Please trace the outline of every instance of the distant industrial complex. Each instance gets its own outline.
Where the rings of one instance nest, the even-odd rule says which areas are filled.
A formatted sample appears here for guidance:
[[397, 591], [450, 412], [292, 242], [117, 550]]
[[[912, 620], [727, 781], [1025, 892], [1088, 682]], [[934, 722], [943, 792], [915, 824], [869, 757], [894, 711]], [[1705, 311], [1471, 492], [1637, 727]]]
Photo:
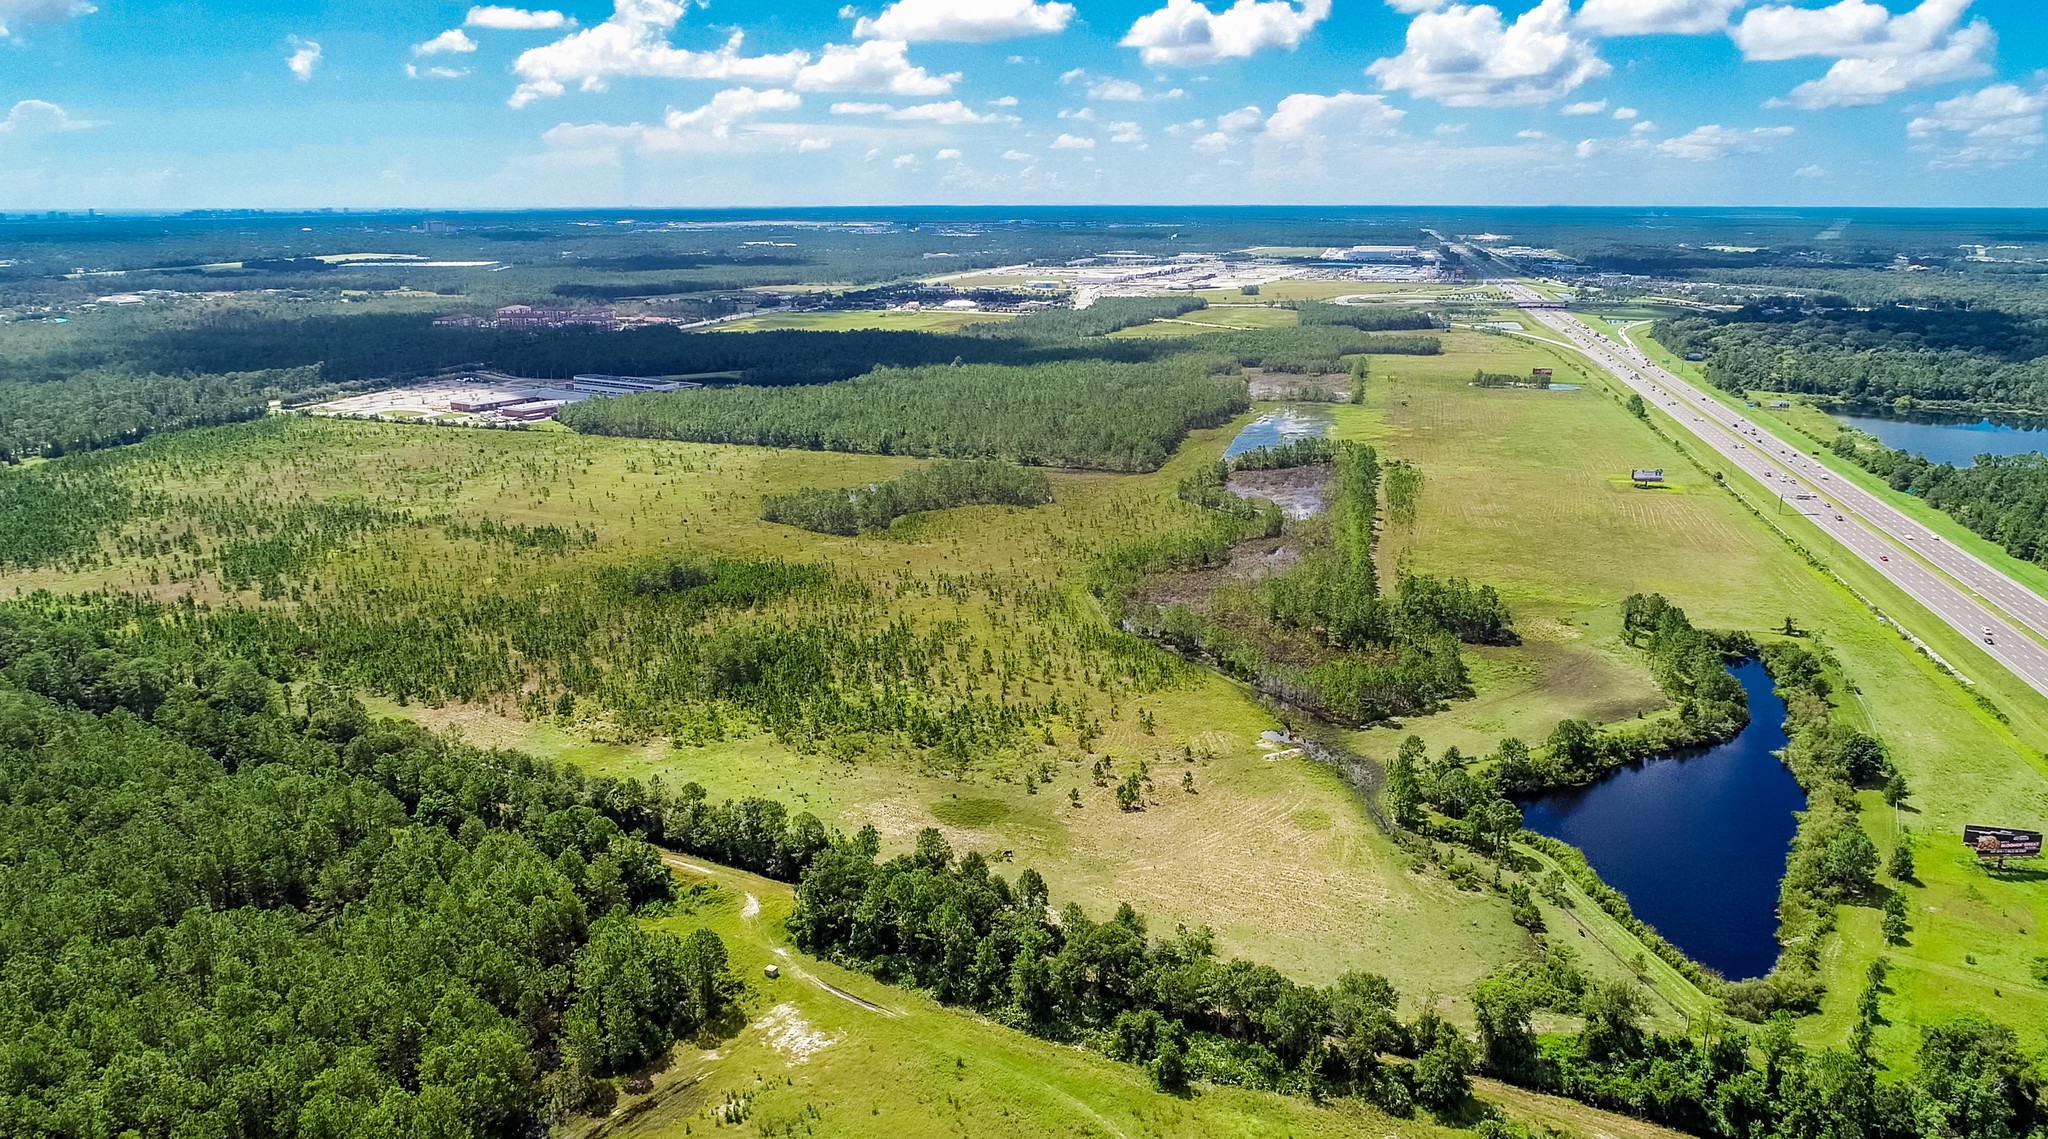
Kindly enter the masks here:
[[553, 418], [560, 407], [588, 399], [649, 392], [667, 392], [704, 386], [696, 381], [581, 373], [566, 381], [519, 378], [493, 372], [475, 372], [437, 378], [404, 387], [334, 399], [307, 409], [317, 415], [442, 423], [466, 426], [515, 426]]

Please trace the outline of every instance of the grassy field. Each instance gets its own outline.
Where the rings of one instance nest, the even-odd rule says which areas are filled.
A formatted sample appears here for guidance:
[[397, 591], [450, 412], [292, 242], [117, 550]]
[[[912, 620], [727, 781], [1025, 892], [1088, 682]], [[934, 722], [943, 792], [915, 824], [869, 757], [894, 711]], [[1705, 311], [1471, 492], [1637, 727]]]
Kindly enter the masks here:
[[1180, 318], [1165, 318], [1110, 334], [1111, 338], [1152, 337], [1184, 337], [1222, 329], [1239, 329], [1293, 327], [1299, 323], [1295, 310], [1250, 303], [1220, 304], [1213, 302], [1209, 308], [1190, 313]]
[[[705, 925], [719, 933], [747, 987], [740, 1003], [745, 1026], [676, 1046], [668, 1065], [621, 1099], [609, 1117], [574, 1121], [559, 1132], [569, 1139], [715, 1134], [737, 1121], [748, 1135], [827, 1135], [852, 1139], [922, 1139], [926, 1137], [1060, 1135], [1130, 1139], [1340, 1139], [1433, 1139], [1455, 1133], [1421, 1114], [1396, 1119], [1351, 1100], [1323, 1103], [1243, 1089], [1207, 1087], [1177, 1096], [1155, 1090], [1140, 1070], [1079, 1049], [1044, 1042], [790, 950], [781, 927], [792, 901], [787, 885], [690, 859], [671, 860], [687, 909], [658, 923], [681, 933]], [[1559, 1133], [1666, 1139], [1666, 1130], [1561, 1100], [1481, 1081], [1476, 1096], [1499, 1113]], [[743, 1105], [739, 1120], [713, 1118], [734, 1102]], [[782, 976], [768, 980], [762, 970], [772, 963]]]
[[[1435, 993], [1449, 1015], [1470, 1023], [1469, 988], [1483, 974], [1532, 950], [1499, 898], [1455, 890], [1439, 876], [1414, 873], [1331, 773], [1298, 758], [1272, 760], [1259, 735], [1277, 725], [1244, 688], [1199, 671], [1189, 683], [1121, 704], [1094, 697], [1104, 733], [1085, 752], [1066, 727], [1043, 753], [1056, 777], [1032, 794], [1007, 767], [983, 765], [964, 775], [885, 750], [796, 749], [762, 734], [694, 748], [622, 737], [600, 717], [530, 723], [505, 699], [474, 705], [377, 705], [485, 743], [530, 750], [601, 775], [660, 775], [672, 786], [696, 779], [718, 796], [772, 795], [848, 831], [873, 823], [893, 848], [907, 847], [921, 827], [938, 825], [958, 850], [1006, 851], [1043, 872], [1056, 894], [1103, 914], [1127, 900], [1165, 929], [1178, 922], [1212, 926], [1223, 952], [1264, 961], [1321, 984], [1350, 968], [1390, 975], [1415, 1007]], [[211, 465], [158, 459], [149, 444], [132, 452], [136, 478], [176, 493], [261, 502], [342, 496], [462, 518], [594, 529], [597, 542], [557, 559], [487, 550], [442, 536], [439, 526], [383, 533], [354, 550], [334, 552], [322, 576], [373, 581], [456, 580], [511, 590], [532, 589], [647, 556], [686, 554], [822, 559], [861, 580], [917, 582], [987, 572], [1013, 582], [1070, 583], [1098, 548], [1190, 515], [1171, 490], [1195, 466], [1220, 454], [1239, 425], [1199, 432], [1161, 472], [1144, 476], [1055, 473], [1055, 503], [1042, 508], [977, 507], [902, 520], [887, 533], [836, 539], [759, 521], [759, 497], [817, 485], [854, 485], [890, 477], [915, 463], [901, 458], [529, 433], [465, 431], [295, 418], [275, 421]], [[77, 589], [107, 586], [215, 603], [230, 599], [209, 576], [177, 581], [166, 558], [118, 558], [87, 572], [10, 573], [0, 587]], [[954, 604], [912, 592], [896, 604], [909, 621], [959, 620], [988, 638], [1030, 631], [1018, 610]], [[1155, 789], [1143, 811], [1123, 812], [1088, 773], [1096, 757], [1153, 767]], [[1181, 790], [1182, 773], [1193, 773], [1196, 793]]]
[[[1811, 569], [1770, 529], [1660, 437], [1627, 415], [1604, 382], [1571, 393], [1474, 389], [1466, 381], [1480, 352], [1491, 370], [1568, 366], [1565, 353], [1515, 338], [1454, 334], [1443, 357], [1403, 361], [1399, 373], [1370, 385], [1366, 407], [1338, 407], [1336, 432], [1421, 464], [1427, 478], [1416, 523], [1387, 531], [1382, 559], [1422, 571], [1475, 574], [1497, 585], [1512, 600], [1528, 650], [1491, 651], [1478, 698], [1444, 714], [1360, 735], [1361, 750], [1386, 756], [1406, 731], [1420, 732], [1433, 746], [1485, 750], [1507, 733], [1538, 739], [1564, 714], [1620, 719], [1658, 698], [1616, 642], [1616, 602], [1631, 591], [1662, 591], [1705, 627], [1767, 631], [1790, 615], [1835, 653], [1857, 691], [1844, 701], [1844, 719], [1866, 724], [1886, 741], [1916, 793], [1902, 821], [1916, 832], [1921, 885], [1907, 887], [1915, 926], [1907, 945], [1886, 949], [1897, 967], [1879, 1044], [1896, 1057], [1908, 1051], [1919, 1023], [1965, 1009], [1983, 1009], [2016, 1026], [2038, 1048], [2048, 992], [2032, 975], [2033, 957], [2048, 951], [2038, 927], [2048, 890], [2034, 875], [1986, 876], [1957, 838], [1962, 823], [1991, 817], [2038, 826], [2048, 815], [2041, 745], [2048, 737], [2048, 710], [2040, 699], [1794, 514], [1781, 525], [1839, 571], [1847, 587]], [[1837, 976], [1822, 1017], [1801, 1021], [1801, 1034], [1813, 1042], [1839, 1042], [1846, 1034], [1863, 968], [1880, 950], [1874, 906], [1847, 906], [1824, 955]], [[1897, 618], [1973, 679], [2012, 721], [2001, 725], [1872, 614], [1857, 593]], [[1674, 482], [1661, 490], [1636, 490], [1625, 476], [1630, 465], [1664, 466]], [[1881, 851], [1893, 843], [1891, 812], [1876, 803], [1863, 817]], [[1757, 504], [1774, 502], [1760, 486], [1736, 476], [1730, 484]], [[1655, 411], [1652, 418], [1682, 439], [1674, 423]]]
[[900, 312], [879, 311], [796, 313], [753, 317], [713, 326], [712, 332], [750, 332], [794, 329], [824, 331], [888, 330], [893, 331], [951, 332], [970, 324], [1011, 319], [1010, 314], [975, 312], [929, 311]]

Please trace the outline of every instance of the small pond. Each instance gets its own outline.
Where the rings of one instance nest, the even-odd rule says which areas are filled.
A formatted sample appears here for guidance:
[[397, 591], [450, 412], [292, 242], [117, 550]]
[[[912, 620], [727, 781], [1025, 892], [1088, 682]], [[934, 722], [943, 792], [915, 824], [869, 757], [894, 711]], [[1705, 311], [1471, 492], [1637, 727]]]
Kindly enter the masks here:
[[1839, 422], [1874, 435], [1889, 447], [1923, 455], [1931, 460], [1960, 467], [1972, 466], [1977, 454], [2013, 455], [2036, 451], [2048, 452], [2048, 426], [2034, 425], [2024, 426], [1981, 418], [1973, 422], [1963, 418], [1866, 416], [1838, 414], [1834, 416]]
[[1635, 915], [1691, 957], [1733, 980], [1765, 975], [1775, 964], [1778, 893], [1796, 823], [1794, 812], [1805, 809], [1804, 794], [1774, 752], [1785, 746], [1784, 709], [1763, 666], [1752, 660], [1730, 670], [1746, 689], [1752, 721], [1736, 739], [1719, 746], [1625, 766], [1589, 786], [1554, 791], [1522, 800], [1527, 828], [1578, 847], [1605, 882], [1624, 893]]
[[1226, 459], [1264, 447], [1276, 447], [1304, 438], [1325, 435], [1334, 419], [1333, 409], [1327, 404], [1303, 404], [1288, 406], [1261, 416], [1242, 429], [1225, 452]]

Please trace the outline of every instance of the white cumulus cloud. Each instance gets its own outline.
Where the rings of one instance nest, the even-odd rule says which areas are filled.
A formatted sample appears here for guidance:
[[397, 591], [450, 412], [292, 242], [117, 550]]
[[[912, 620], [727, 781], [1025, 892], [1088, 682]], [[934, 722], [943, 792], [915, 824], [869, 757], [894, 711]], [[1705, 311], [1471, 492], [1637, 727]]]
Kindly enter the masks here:
[[30, 138], [53, 134], [91, 129], [105, 124], [74, 117], [60, 105], [39, 99], [27, 99], [16, 102], [4, 119], [0, 119], [0, 136]]
[[544, 133], [543, 138], [553, 146], [571, 150], [599, 150], [627, 145], [647, 154], [723, 148], [733, 137], [733, 127], [771, 112], [796, 109], [802, 104], [799, 94], [781, 89], [758, 90], [744, 87], [720, 91], [704, 106], [688, 111], [670, 109], [659, 124], [560, 124]]
[[60, 22], [68, 18], [90, 14], [98, 10], [95, 6], [82, 0], [0, 0], [0, 37], [11, 36], [9, 20], [23, 24]]
[[1054, 149], [1093, 149], [1097, 144], [1093, 138], [1063, 133], [1056, 138], [1050, 146]]
[[1737, 153], [1756, 153], [1768, 149], [1769, 142], [1793, 134], [1792, 127], [1762, 127], [1745, 130], [1729, 128], [1717, 124], [1698, 127], [1684, 135], [1666, 139], [1655, 148], [1660, 155], [1694, 161], [1712, 161]]
[[1544, 103], [1564, 96], [1585, 82], [1607, 76], [1611, 69], [1596, 53], [1593, 44], [1573, 30], [1568, 0], [1546, 0], [1508, 24], [1491, 4], [1457, 4], [1418, 15], [1409, 26], [1404, 50], [1399, 56], [1380, 59], [1366, 69], [1386, 88], [1431, 98], [1452, 106], [1501, 106]]
[[288, 37], [287, 43], [293, 49], [286, 59], [287, 68], [301, 81], [309, 81], [316, 67], [322, 58], [321, 44], [292, 35]]
[[549, 30], [572, 26], [575, 22], [557, 10], [527, 10], [503, 6], [475, 6], [470, 8], [464, 21], [464, 26], [499, 30]]
[[1218, 14], [1195, 0], [1168, 0], [1166, 6], [1137, 19], [1121, 42], [1122, 46], [1139, 48], [1144, 64], [1151, 67], [1199, 67], [1225, 59], [1246, 58], [1264, 49], [1294, 49], [1331, 11], [1331, 0], [1241, 0]]
[[951, 161], [958, 160], [962, 157], [962, 153], [959, 149], [951, 148], [946, 148], [938, 151], [934, 156], [934, 160], [939, 161]]
[[[1273, 114], [1263, 124], [1265, 137], [1278, 142], [1301, 142], [1333, 136], [1349, 138], [1395, 135], [1406, 112], [1388, 105], [1381, 96], [1358, 94], [1346, 91], [1333, 95], [1302, 93], [1290, 95], [1281, 100]], [[1221, 128], [1231, 119], [1229, 115], [1218, 121]]]
[[475, 52], [479, 46], [460, 29], [450, 29], [431, 39], [413, 47], [412, 53], [416, 56]]
[[1111, 133], [1110, 142], [1120, 144], [1142, 144], [1146, 140], [1140, 124], [1134, 121], [1117, 121], [1104, 124]]
[[2043, 141], [2043, 113], [2048, 110], [2048, 88], [2029, 92], [2013, 84], [1997, 84], [1935, 104], [1930, 113], [1913, 118], [1907, 126], [1908, 135], [1933, 154], [1933, 164], [1947, 166], [2002, 165], [2030, 158]]
[[830, 113], [836, 115], [859, 115], [884, 114], [894, 110], [892, 104], [871, 102], [834, 102], [829, 109]]
[[799, 140], [797, 148], [800, 153], [809, 153], [829, 149], [832, 145], [832, 139], [806, 137]]
[[1584, 0], [1577, 17], [1579, 24], [1600, 35], [1623, 36], [1658, 34], [1690, 35], [1717, 32], [1726, 28], [1730, 15], [1746, 0]]
[[1924, 0], [1914, 9], [1895, 15], [1882, 5], [1862, 0], [1842, 0], [1818, 10], [1771, 4], [1748, 12], [1730, 32], [1747, 60], [1768, 61], [1810, 57], [1833, 57], [1837, 60], [1821, 78], [1797, 85], [1781, 102], [1806, 109], [1874, 104], [1902, 91], [1989, 73], [1987, 60], [1997, 40], [1989, 23], [1980, 18], [1961, 24], [1970, 0]]
[[889, 113], [888, 117], [895, 120], [932, 122], [944, 125], [962, 125], [996, 123], [1000, 122], [1015, 123], [1020, 121], [1016, 116], [1004, 114], [978, 113], [959, 100], [911, 106]]
[[906, 43], [894, 40], [870, 40], [857, 45], [825, 45], [818, 61], [802, 68], [795, 77], [795, 86], [801, 90], [834, 91], [874, 91], [906, 96], [927, 96], [948, 94], [959, 74], [934, 75], [906, 60]]
[[874, 18], [859, 18], [853, 33], [858, 37], [919, 42], [928, 41], [991, 42], [1016, 37], [1063, 32], [1077, 11], [1071, 3], [1024, 0], [896, 0]]
[[751, 58], [740, 54], [744, 34], [736, 31], [720, 49], [698, 53], [673, 47], [666, 39], [684, 13], [685, 5], [677, 0], [616, 0], [614, 14], [602, 23], [522, 53], [512, 67], [520, 82], [509, 102], [519, 108], [539, 98], [559, 96], [572, 81], [587, 91], [602, 91], [611, 77], [645, 77], [751, 81], [778, 84], [793, 82], [810, 58], [803, 50]]
[[1601, 114], [1608, 106], [1605, 100], [1587, 101], [1570, 103], [1561, 108], [1561, 113], [1574, 116]]
[[1615, 109], [1612, 115], [1613, 119], [1624, 121], [1636, 119], [1640, 113], [1635, 108], [1623, 106]]

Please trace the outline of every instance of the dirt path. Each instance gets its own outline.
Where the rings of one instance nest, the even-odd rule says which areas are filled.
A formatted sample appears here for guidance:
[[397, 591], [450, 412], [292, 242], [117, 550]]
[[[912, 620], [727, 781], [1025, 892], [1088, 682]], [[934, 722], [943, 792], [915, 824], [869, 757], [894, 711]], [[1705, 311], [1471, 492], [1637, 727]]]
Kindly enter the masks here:
[[792, 975], [813, 985], [824, 991], [869, 1011], [891, 1018], [900, 1017], [902, 1013], [867, 1000], [822, 980], [794, 963], [788, 950], [778, 947], [772, 951], [787, 963], [786, 968]]

